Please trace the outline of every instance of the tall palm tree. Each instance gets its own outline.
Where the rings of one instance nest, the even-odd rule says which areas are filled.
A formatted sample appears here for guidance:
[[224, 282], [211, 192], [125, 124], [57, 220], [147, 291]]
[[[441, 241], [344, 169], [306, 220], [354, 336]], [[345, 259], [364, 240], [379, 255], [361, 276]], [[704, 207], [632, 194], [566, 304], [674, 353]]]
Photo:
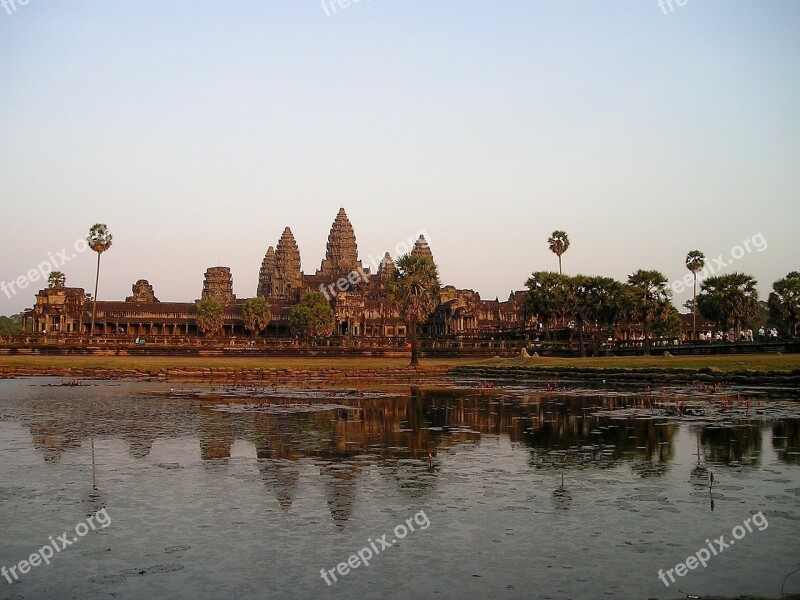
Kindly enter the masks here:
[[110, 248], [112, 244], [112, 235], [105, 224], [96, 224], [91, 227], [87, 240], [89, 247], [97, 253], [96, 281], [94, 294], [90, 335], [94, 335], [95, 322], [96, 316], [96, 306], [99, 280], [100, 260], [101, 254]]
[[566, 252], [569, 247], [570, 243], [566, 232], [559, 230], [555, 230], [548, 239], [549, 248], [553, 253], [557, 255], [559, 263], [559, 274], [562, 274], [562, 255]]
[[705, 257], [703, 253], [698, 250], [693, 250], [688, 253], [685, 260], [686, 267], [692, 272], [694, 280], [693, 283], [693, 297], [692, 306], [693, 326], [692, 335], [693, 339], [697, 339], [696, 322], [696, 300], [697, 292], [696, 288], [697, 278], [697, 273], [705, 267]]
[[411, 366], [419, 365], [417, 331], [419, 325], [425, 321], [435, 309], [439, 301], [440, 285], [437, 268], [432, 258], [428, 255], [408, 253], [398, 259], [393, 277], [386, 285], [387, 298], [398, 306], [410, 330], [411, 346]]

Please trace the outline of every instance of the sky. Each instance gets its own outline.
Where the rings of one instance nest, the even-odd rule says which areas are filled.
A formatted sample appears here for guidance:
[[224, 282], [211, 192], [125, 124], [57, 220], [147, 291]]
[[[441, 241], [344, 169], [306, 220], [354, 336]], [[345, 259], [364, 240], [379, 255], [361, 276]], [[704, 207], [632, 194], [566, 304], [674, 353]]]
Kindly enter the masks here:
[[[800, 267], [800, 3], [796, 1], [686, 0], [681, 6], [661, 0], [599, 1], [360, 0], [174, 1], [6, 0], [0, 11], [0, 195], [2, 206], [0, 284], [16, 283], [0, 292], [0, 314], [12, 314], [32, 305], [43, 282], [27, 272], [48, 261], [66, 274], [67, 284], [93, 291], [96, 255], [80, 243], [95, 222], [106, 223], [113, 234], [113, 247], [102, 256], [99, 299], [124, 299], [136, 279], [148, 279], [163, 302], [199, 299], [207, 267], [230, 266], [237, 297], [255, 296], [260, 262], [286, 226], [293, 228], [306, 274], [320, 268], [330, 227], [340, 207], [344, 207], [355, 229], [362, 261], [390, 252], [424, 229], [444, 283], [478, 291], [483, 299], [506, 298], [534, 271], [559, 268], [546, 240], [554, 229], [566, 230], [572, 244], [563, 258], [565, 274], [601, 274], [623, 279], [638, 268], [659, 269], [672, 281], [684, 277], [686, 252], [699, 248], [719, 274], [739, 270], [754, 275], [765, 298], [773, 281]], [[679, 307], [691, 294], [683, 290], [674, 300]]]

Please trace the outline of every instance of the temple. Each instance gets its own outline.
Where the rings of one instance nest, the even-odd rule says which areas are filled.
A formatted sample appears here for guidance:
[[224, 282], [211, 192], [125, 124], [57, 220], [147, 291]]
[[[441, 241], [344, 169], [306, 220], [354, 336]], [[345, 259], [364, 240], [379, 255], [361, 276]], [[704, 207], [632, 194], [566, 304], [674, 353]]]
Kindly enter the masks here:
[[[321, 291], [328, 297], [334, 310], [335, 320], [334, 336], [381, 338], [405, 338], [408, 330], [397, 309], [388, 302], [384, 292], [384, 285], [397, 269], [391, 254], [386, 251], [374, 272], [359, 259], [355, 231], [345, 211], [342, 207], [333, 221], [328, 237], [325, 255], [314, 275], [302, 272], [300, 251], [290, 227], [286, 227], [275, 245], [267, 248], [258, 275], [255, 295], [267, 299], [271, 305], [272, 321], [261, 335], [283, 337], [292, 336], [289, 320], [290, 309], [306, 291]], [[530, 330], [537, 320], [526, 313], [523, 291], [512, 292], [507, 300], [482, 300], [477, 292], [444, 285], [441, 290], [440, 304], [422, 328], [422, 334], [431, 337], [458, 337], [515, 338]], [[132, 285], [132, 294], [123, 301], [97, 301], [95, 332], [102, 334], [189, 336], [200, 335], [194, 319], [196, 302], [161, 302], [147, 280], [141, 279]], [[92, 301], [83, 288], [49, 287], [37, 293], [34, 308], [23, 315], [24, 331], [81, 335], [88, 334], [91, 328]], [[199, 300], [215, 300], [224, 307], [223, 336], [247, 335], [241, 316], [243, 300], [233, 294], [233, 277], [229, 267], [216, 266], [206, 269]], [[419, 235], [410, 253], [433, 257], [432, 250], [424, 235]]]

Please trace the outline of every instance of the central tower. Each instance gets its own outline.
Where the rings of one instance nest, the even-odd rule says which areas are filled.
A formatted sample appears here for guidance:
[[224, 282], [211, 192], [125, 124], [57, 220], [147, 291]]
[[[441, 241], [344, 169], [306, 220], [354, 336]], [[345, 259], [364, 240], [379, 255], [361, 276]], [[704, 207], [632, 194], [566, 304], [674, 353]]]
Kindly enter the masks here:
[[353, 228], [346, 214], [344, 208], [340, 208], [331, 228], [328, 238], [326, 250], [326, 256], [316, 274], [333, 278], [337, 276], [361, 269], [362, 265], [358, 258], [356, 239]]

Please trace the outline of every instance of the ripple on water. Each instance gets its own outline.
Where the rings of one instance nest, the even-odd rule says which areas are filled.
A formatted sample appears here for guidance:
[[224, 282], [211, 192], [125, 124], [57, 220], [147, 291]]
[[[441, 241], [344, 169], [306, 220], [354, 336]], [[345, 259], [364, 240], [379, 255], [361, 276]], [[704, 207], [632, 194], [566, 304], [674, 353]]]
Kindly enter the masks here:
[[174, 572], [179, 571], [185, 568], [185, 565], [174, 563], [168, 563], [166, 564], [160, 564], [143, 568], [136, 568], [123, 570], [120, 574], [125, 577], [140, 576], [145, 576], [157, 574]]

